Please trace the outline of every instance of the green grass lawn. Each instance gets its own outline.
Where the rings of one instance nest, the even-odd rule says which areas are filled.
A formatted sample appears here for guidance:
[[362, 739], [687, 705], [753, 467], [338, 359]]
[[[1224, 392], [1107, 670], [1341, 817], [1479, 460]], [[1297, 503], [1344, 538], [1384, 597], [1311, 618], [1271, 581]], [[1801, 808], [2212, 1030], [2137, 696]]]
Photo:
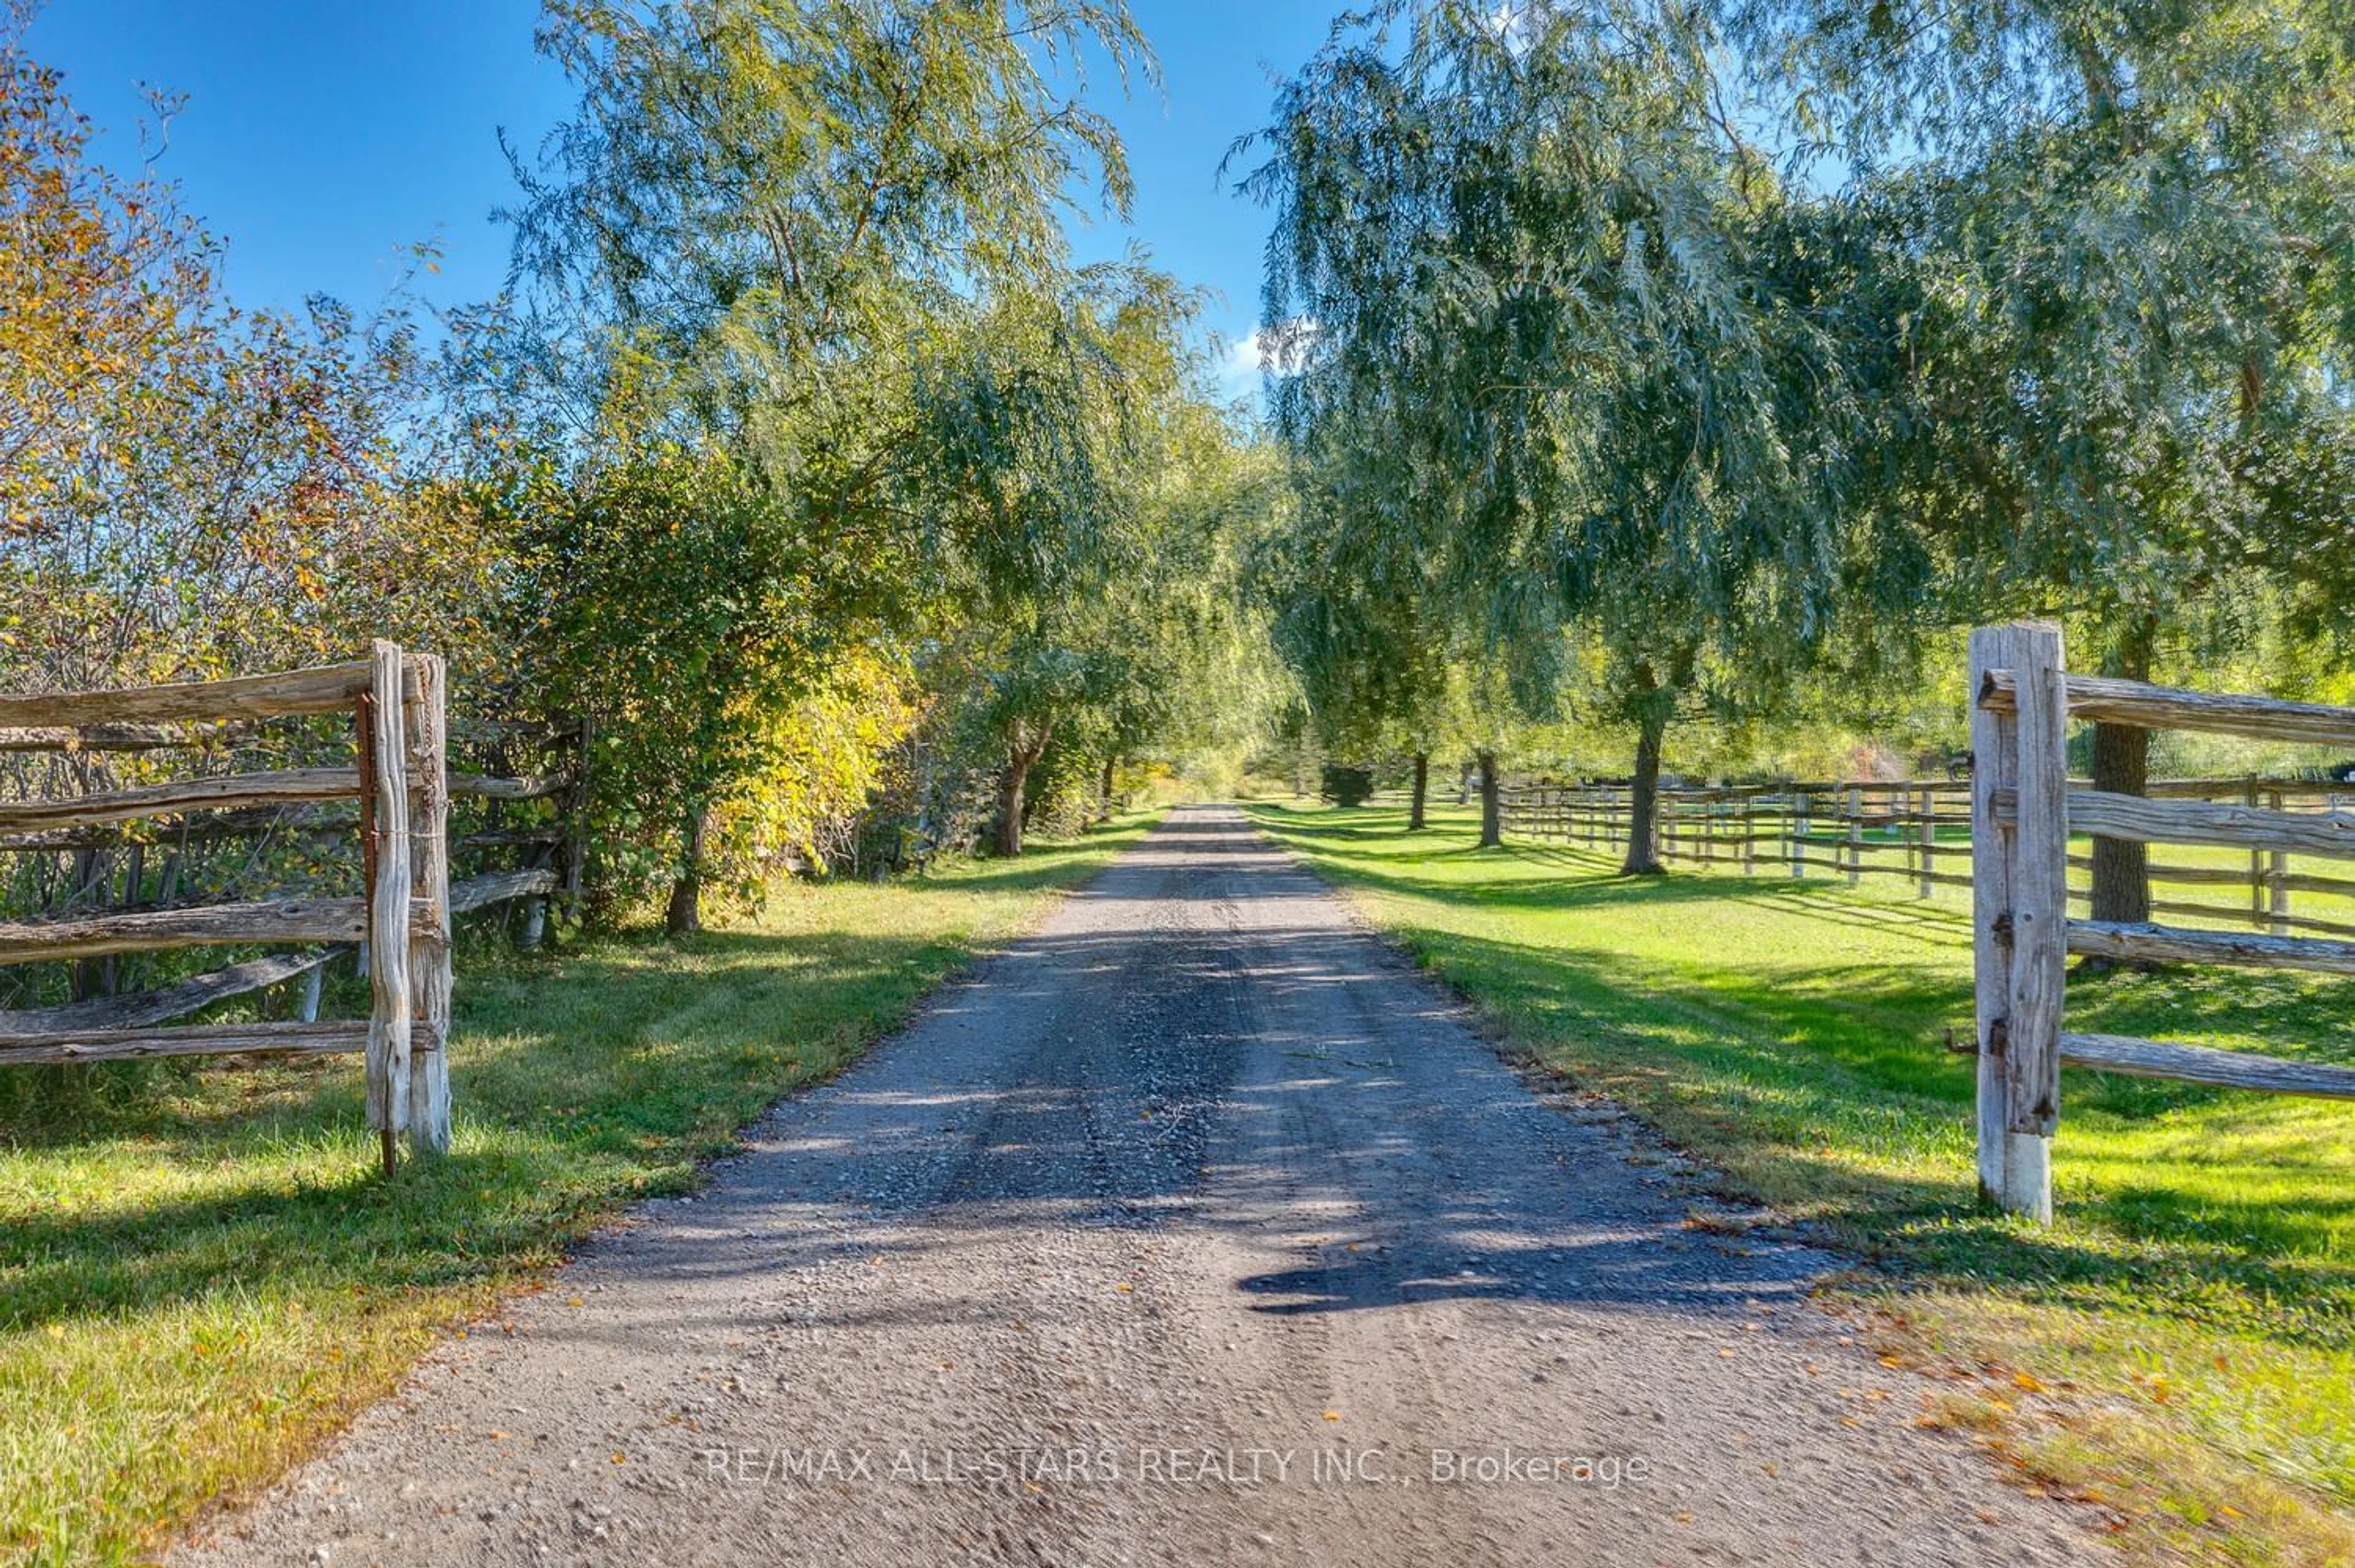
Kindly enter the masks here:
[[[1971, 1030], [1970, 936], [1961, 899], [1918, 904], [1895, 878], [1864, 886], [1722, 871], [1634, 880], [1614, 876], [1615, 858], [1550, 844], [1475, 850], [1475, 814], [1445, 808], [1424, 834], [1407, 834], [1401, 809], [1304, 810], [1259, 803], [1252, 816], [1355, 899], [1407, 951], [1469, 995], [1508, 1039], [1590, 1087], [1615, 1095], [1722, 1171], [1729, 1188], [1816, 1225], [1820, 1235], [1874, 1263], [1846, 1293], [1870, 1306], [1890, 1351], [1950, 1378], [1953, 1391], [1922, 1419], [1973, 1424], [2044, 1485], [2104, 1498], [2128, 1510], [2127, 1542], [2222, 1561], [2355, 1561], [2355, 1106], [2067, 1072], [2054, 1157], [2056, 1224], [2047, 1231], [1979, 1212], [1974, 1203], [1971, 1061], [1943, 1050], [1945, 1029]], [[2077, 981], [2068, 994], [2071, 1027], [2355, 1061], [2355, 982], [2318, 976], [2186, 969]]]
[[969, 956], [1018, 933], [1056, 891], [1082, 880], [1149, 825], [1140, 814], [1074, 843], [1039, 843], [1020, 862], [962, 864], [902, 882], [782, 887], [758, 921], [682, 942], [613, 939], [539, 959], [492, 956], [461, 966], [453, 1066], [456, 1141], [448, 1159], [408, 1165], [389, 1183], [377, 1176], [357, 1059], [88, 1070], [122, 1075], [72, 1111], [0, 1123], [0, 1559], [40, 1563], [124, 1560], [149, 1551], [212, 1497], [267, 1481], [396, 1381], [437, 1333], [479, 1317], [631, 1198], [692, 1188], [698, 1169], [779, 1094], [838, 1070]]

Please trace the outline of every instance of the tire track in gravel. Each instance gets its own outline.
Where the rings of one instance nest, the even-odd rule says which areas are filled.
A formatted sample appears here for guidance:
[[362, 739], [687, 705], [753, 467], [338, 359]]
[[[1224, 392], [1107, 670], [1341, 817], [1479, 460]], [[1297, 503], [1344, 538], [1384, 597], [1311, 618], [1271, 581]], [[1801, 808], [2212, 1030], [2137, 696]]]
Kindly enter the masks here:
[[831, 1083], [778, 1106], [697, 1200], [650, 1204], [502, 1315], [516, 1329], [447, 1342], [327, 1452], [246, 1510], [214, 1520], [175, 1554], [183, 1563], [1975, 1563], [2103, 1560], [2090, 1518], [2008, 1488], [1964, 1442], [1909, 1424], [1927, 1383], [1878, 1365], [1804, 1297], [1830, 1258], [1789, 1245], [1723, 1250], [1694, 1235], [1665, 1173], [1637, 1167], [1625, 1123], [1547, 1105], [1335, 897], [1225, 807], [1181, 809], [1019, 944], [938, 992], [911, 1027]]

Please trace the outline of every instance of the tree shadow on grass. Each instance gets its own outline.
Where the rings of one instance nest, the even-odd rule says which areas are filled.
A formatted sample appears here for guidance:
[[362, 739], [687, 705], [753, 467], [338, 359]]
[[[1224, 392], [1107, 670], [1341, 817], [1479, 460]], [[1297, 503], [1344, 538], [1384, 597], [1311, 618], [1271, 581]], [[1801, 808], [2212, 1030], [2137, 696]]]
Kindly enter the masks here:
[[[1415, 956], [1498, 1011], [1509, 1028], [1647, 1111], [1694, 1148], [1717, 1151], [1771, 1195], [1811, 1209], [1843, 1244], [1899, 1264], [1911, 1283], [1976, 1291], [1994, 1278], [2042, 1298], [2099, 1310], [2127, 1308], [2207, 1326], [2226, 1321], [2335, 1349], [2355, 1343], [2347, 1140], [2292, 1119], [2330, 1115], [2198, 1085], [2066, 1072], [2057, 1166], [2064, 1226], [2040, 1232], [1979, 1211], [1968, 1158], [1974, 1068], [1941, 1049], [1947, 1026], [1970, 1027], [1967, 969], [1887, 961], [1793, 963], [1785, 957], [1746, 972], [1734, 954], [1714, 959], [1700, 916], [1689, 965], [1638, 962], [1593, 941], [1569, 947], [1454, 929], [1437, 911], [1398, 932]], [[1518, 914], [1739, 907], [1759, 933], [1787, 929], [1784, 954], [1838, 953], [1843, 932], [1897, 933], [1952, 950], [1970, 939], [1964, 910], [1887, 901], [1828, 880], [1805, 883], [1682, 870], [1668, 879], [1622, 879], [1579, 845], [1511, 845], [1516, 859], [1572, 873], [1466, 884], [1461, 871], [1417, 873], [1418, 848], [1394, 832], [1299, 848], [1334, 881], [1404, 897]], [[2298, 1051], [2325, 1060], [2355, 1058], [2345, 1027], [2355, 986], [2334, 978], [2179, 971], [2073, 988], [2073, 1027], [2328, 1041]], [[1908, 1174], [1940, 1157], [1954, 1164], [1945, 1180]], [[1893, 1151], [1886, 1163], [1842, 1157], [1861, 1147]], [[1302, 831], [1284, 820], [1265, 824], [1281, 840]], [[2262, 1181], [2264, 1197], [2235, 1195]]]

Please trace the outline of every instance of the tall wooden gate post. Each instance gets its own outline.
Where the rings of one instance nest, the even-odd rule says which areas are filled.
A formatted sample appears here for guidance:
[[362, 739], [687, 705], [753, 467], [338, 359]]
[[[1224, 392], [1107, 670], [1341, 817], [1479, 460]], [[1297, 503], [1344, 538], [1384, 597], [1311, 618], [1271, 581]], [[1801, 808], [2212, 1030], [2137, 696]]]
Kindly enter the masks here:
[[2008, 626], [1974, 629], [1968, 640], [1972, 806], [1971, 845], [1977, 1067], [1977, 1152], [1979, 1196], [1984, 1204], [2000, 1205], [2005, 1191], [2008, 1088], [2004, 1063], [2012, 944], [2009, 921], [2010, 872], [2014, 858], [2013, 833], [1997, 823], [1995, 802], [1998, 792], [2017, 789], [2018, 731], [2011, 715], [1987, 710], [1977, 701], [1989, 670], [2019, 667], [2019, 629]]
[[390, 643], [378, 640], [372, 649], [370, 683], [362, 703], [363, 730], [368, 741], [362, 752], [363, 792], [372, 799], [372, 852], [366, 857], [371, 879], [367, 927], [372, 1002], [366, 1052], [367, 1124], [378, 1133], [386, 1170], [394, 1167], [396, 1132], [409, 1123], [412, 1015], [410, 935], [411, 878], [401, 649]]
[[410, 1061], [406, 1123], [412, 1154], [445, 1154], [451, 1136], [448, 1051], [453, 985], [447, 829], [448, 802], [445, 660], [438, 655], [410, 655], [405, 659], [411, 692], [408, 710], [409, 755], [414, 785], [409, 891], [424, 926], [411, 940], [409, 955], [411, 998], [417, 1029]]
[[[2065, 985], [2067, 816], [2066, 774], [2067, 700], [2061, 632], [2049, 623], [1976, 630], [1970, 638], [1975, 991], [1978, 1039], [1977, 1076], [1978, 1176], [1982, 1198], [2042, 1222], [2051, 1219], [2050, 1141], [2057, 1124], [2059, 1035]], [[1987, 671], [2013, 670], [2018, 698], [2013, 714], [1991, 712], [1977, 704]], [[2017, 804], [2011, 827], [1998, 821], [1998, 797], [2008, 792]]]

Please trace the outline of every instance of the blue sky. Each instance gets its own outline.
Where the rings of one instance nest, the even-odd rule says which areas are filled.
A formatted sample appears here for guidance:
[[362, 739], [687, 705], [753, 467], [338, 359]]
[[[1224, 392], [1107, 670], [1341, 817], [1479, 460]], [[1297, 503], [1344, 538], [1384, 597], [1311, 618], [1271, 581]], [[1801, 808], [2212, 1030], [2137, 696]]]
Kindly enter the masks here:
[[[497, 133], [529, 149], [570, 104], [569, 85], [532, 50], [537, 0], [49, 0], [29, 34], [35, 56], [67, 71], [69, 96], [104, 131], [103, 156], [126, 167], [139, 155], [140, 83], [185, 96], [157, 167], [180, 181], [186, 203], [228, 247], [226, 278], [240, 303], [286, 306], [323, 291], [367, 307], [397, 283], [413, 242], [438, 240], [443, 269], [420, 290], [437, 304], [489, 296], [504, 279], [506, 239], [489, 216], [513, 191]], [[1220, 290], [1208, 320], [1233, 342], [1255, 325], [1266, 218], [1217, 184], [1216, 170], [1232, 137], [1263, 123], [1273, 93], [1268, 71], [1293, 70], [1322, 42], [1337, 0], [1132, 0], [1164, 68], [1164, 90], [1106, 104], [1128, 144], [1138, 191], [1132, 227], [1096, 223], [1073, 234], [1082, 257], [1118, 255], [1134, 238], [1180, 278]]]

